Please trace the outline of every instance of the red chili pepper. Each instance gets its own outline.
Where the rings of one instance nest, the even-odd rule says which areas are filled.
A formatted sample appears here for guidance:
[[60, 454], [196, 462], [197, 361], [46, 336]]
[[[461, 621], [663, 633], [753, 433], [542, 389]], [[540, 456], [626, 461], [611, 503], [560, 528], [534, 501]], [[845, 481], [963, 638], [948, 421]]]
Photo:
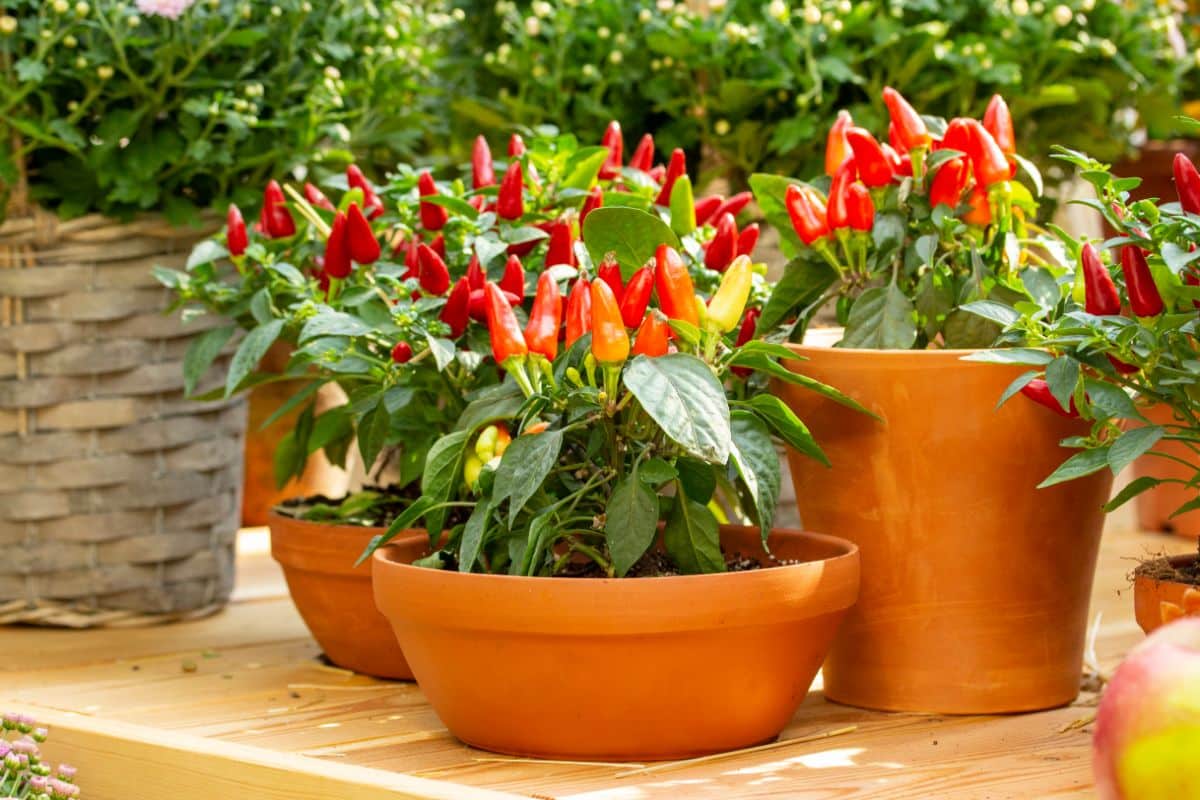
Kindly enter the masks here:
[[539, 354], [552, 361], [556, 357], [562, 318], [562, 300], [557, 283], [549, 272], [543, 272], [539, 277], [535, 296], [524, 335], [528, 347], [531, 352]]
[[657, 183], [661, 183], [666, 176], [667, 170], [666, 166], [661, 164], [651, 168], [647, 173], [651, 180]]
[[325, 194], [318, 188], [310, 182], [305, 182], [303, 188], [303, 192], [306, 199], [312, 206], [330, 211], [336, 211], [335, 207]]
[[449, 271], [445, 262], [431, 247], [422, 243], [418, 248], [419, 272], [419, 281], [421, 288], [430, 294], [439, 296], [445, 294], [450, 287], [450, 280]]
[[415, 236], [408, 241], [405, 257], [405, 265], [407, 269], [401, 279], [407, 279], [419, 276], [419, 257], [418, 253], [420, 242], [419, 238]]
[[372, 220], [384, 213], [384, 205], [367, 179], [356, 165], [352, 164], [347, 167], [346, 173], [347, 181], [350, 188], [358, 188], [363, 194], [363, 206], [365, 215]]
[[968, 150], [977, 184], [984, 187], [989, 187], [996, 183], [1008, 180], [1012, 174], [1011, 165], [991, 134], [978, 121], [968, 120], [971, 137]]
[[651, 309], [644, 317], [637, 329], [631, 351], [632, 355], [644, 355], [651, 358], [665, 355], [669, 348], [669, 338], [671, 330], [665, 317], [657, 310]]
[[1190, 159], [1183, 153], [1177, 153], [1174, 158], [1173, 167], [1174, 177], [1179, 200], [1183, 211], [1193, 214], [1200, 214], [1200, 173]]
[[851, 115], [846, 110], [840, 110], [827, 135], [825, 155], [825, 171], [828, 176], [833, 177], [839, 169], [851, 156], [850, 146], [846, 137], [846, 131], [854, 124]]
[[496, 211], [499, 218], [507, 220], [516, 220], [522, 217], [524, 213], [523, 196], [523, 176], [521, 162], [515, 159], [510, 161], [498, 191]]
[[618, 301], [621, 315], [627, 327], [635, 327], [643, 317], [649, 304], [651, 294], [654, 288], [654, 279], [653, 270], [644, 266], [632, 275], [623, 294]]
[[1070, 411], [1063, 408], [1051, 392], [1045, 379], [1035, 378], [1021, 389], [1021, 393], [1028, 398], [1061, 415], [1068, 418], [1077, 418], [1079, 415], [1073, 398], [1070, 400]]
[[679, 254], [666, 244], [659, 244], [655, 256], [655, 285], [660, 307], [670, 319], [683, 321], [695, 325], [699, 325], [699, 320], [693, 284], [687, 268]]
[[594, 210], [603, 206], [603, 192], [601, 187], [597, 185], [590, 190], [582, 206], [579, 216], [579, 221], [581, 228], [587, 216]]
[[513, 133], [510, 138], [507, 149], [507, 156], [512, 159], [518, 158], [526, 153], [526, 149], [525, 144], [521, 136], [517, 133]]
[[850, 196], [850, 188], [853, 184], [854, 166], [854, 158], [843, 164], [834, 177], [830, 189], [827, 211], [827, 221], [830, 229], [836, 231], [850, 226], [851, 211], [850, 206], [853, 201]]
[[347, 219], [344, 213], [338, 212], [333, 220], [324, 253], [323, 273], [331, 278], [343, 279], [350, 275], [352, 269], [351, 256], [346, 238], [346, 231]]
[[972, 121], [965, 118], [955, 118], [950, 121], [937, 149], [952, 149], [970, 156], [972, 148], [972, 135], [970, 123]]
[[398, 341], [391, 350], [391, 357], [393, 361], [398, 364], [403, 364], [411, 360], [413, 353], [411, 345], [403, 341]]
[[[1195, 271], [1189, 271], [1184, 274], [1185, 283], [1190, 286], [1200, 286], [1200, 274]], [[1193, 307], [1200, 309], [1200, 300], [1193, 300]], [[1192, 247], [1193, 251], [1195, 247], [1193, 243]]]
[[551, 228], [549, 242], [543, 266], [549, 267], [558, 264], [566, 264], [574, 267], [576, 262], [574, 252], [571, 224], [565, 220], [558, 220]]
[[597, 271], [598, 279], [603, 281], [608, 284], [618, 301], [623, 297], [624, 289], [624, 285], [621, 271], [618, 263], [614, 260], [606, 258], [600, 265]]
[[473, 189], [480, 189], [487, 186], [494, 185], [495, 181], [494, 167], [490, 150], [487, 140], [483, 135], [479, 135], [475, 140], [473, 148], [472, 159]]
[[654, 151], [654, 142], [652, 134], [646, 133], [641, 139], [630, 160], [629, 164], [630, 168], [647, 172], [653, 167]]
[[486, 275], [479, 260], [477, 255], [473, 253], [470, 260], [466, 274], [466, 278], [471, 289], [482, 289], [486, 281]]
[[469, 320], [469, 308], [471, 289], [468, 278], [462, 277], [455, 283], [440, 314], [440, 319], [451, 328], [451, 338], [458, 338], [466, 331]]
[[499, 283], [499, 288], [508, 293], [522, 299], [525, 295], [525, 272], [519, 258], [514, 255], [510, 255], [507, 260], [504, 272]]
[[742, 230], [738, 237], [736, 251], [738, 255], [751, 255], [758, 241], [760, 233], [760, 227], [757, 223], [753, 223]]
[[430, 243], [429, 247], [443, 259], [446, 259], [446, 250], [445, 239], [442, 234], [438, 234]]
[[906, 152], [902, 157], [889, 143], [881, 143], [881, 148], [891, 167], [893, 174], [893, 181], [898, 181], [902, 179], [907, 175], [911, 174], [911, 159]]
[[962, 216], [962, 220], [968, 224], [984, 227], [992, 221], [990, 202], [987, 191], [983, 186], [975, 185], [968, 196], [969, 210]]
[[785, 196], [785, 204], [795, 232], [804, 244], [809, 246], [829, 235], [830, 230], [827, 220], [827, 210], [824, 202], [817, 192], [809, 187], [803, 187], [789, 183]]
[[891, 121], [895, 126], [898, 140], [903, 144], [905, 151], [920, 148], [928, 147], [931, 142], [932, 138], [923, 119], [901, 94], [890, 87], [885, 87], [882, 94], [884, 102], [888, 109]]
[[849, 225], [852, 229], [863, 232], [870, 231], [873, 227], [875, 211], [874, 204], [869, 190], [862, 183], [852, 183], [848, 188], [847, 203], [848, 219]]
[[725, 198], [720, 194], [708, 196], [695, 201], [694, 207], [696, 222], [697, 226], [702, 226], [712, 219], [716, 210], [722, 206]]
[[592, 325], [592, 335], [591, 350], [597, 361], [602, 364], [613, 364], [623, 362], [630, 354], [630, 340], [615, 297], [607, 284], [602, 281], [595, 281], [590, 284]]
[[[471, 290], [468, 304], [469, 314], [470, 317], [480, 322], [486, 323], [486, 292], [484, 288]], [[505, 298], [512, 307], [520, 304], [522, 299], [506, 291], [501, 290]]]
[[854, 154], [853, 160], [862, 180], [868, 187], [879, 187], [891, 183], [894, 173], [892, 164], [888, 159], [879, 142], [866, 130], [858, 127], [851, 127], [846, 130], [845, 136]]
[[888, 127], [888, 144], [895, 150], [900, 153], [906, 153], [907, 149], [901, 140], [896, 126], [894, 121], [890, 121]]
[[1143, 250], [1135, 245], [1126, 245], [1121, 249], [1120, 258], [1131, 309], [1137, 317], [1153, 317], [1163, 312], [1164, 304], [1149, 267]]
[[231, 256], [240, 256], [244, 254], [248, 244], [248, 235], [245, 222], [239, 208], [235, 204], [230, 204], [227, 211], [226, 232], [226, 246]]
[[726, 268], [736, 255], [738, 231], [735, 219], [731, 214], [726, 213], [718, 219], [715, 235], [705, 248], [705, 264], [708, 269], [721, 272]]
[[[747, 191], [738, 193], [723, 201], [714, 211], [710, 218], [713, 220], [720, 220], [723, 215], [727, 213], [732, 215], [736, 218], [741, 211], [748, 205], [753, 198], [753, 194]], [[701, 224], [698, 220], [697, 224]]]
[[566, 307], [566, 321], [565, 344], [568, 349], [583, 335], [591, 330], [591, 300], [590, 285], [588, 279], [581, 276], [574, 284], [570, 292]]
[[490, 282], [485, 285], [485, 292], [487, 323], [492, 343], [493, 355], [496, 362], [503, 365], [511, 358], [524, 358], [529, 352], [518, 322], [511, 306], [498, 286]]
[[[448, 222], [448, 210], [440, 205], [423, 201], [419, 205], [420, 216], [422, 225], [428, 231], [438, 231]], [[420, 197], [438, 196], [439, 192], [430, 172], [426, 171], [419, 175], [418, 186]]]
[[983, 126], [992, 136], [1004, 154], [1010, 156], [1016, 153], [1015, 137], [1013, 123], [1009, 108], [1001, 95], [994, 94], [988, 105], [983, 118]]
[[1121, 314], [1121, 302], [1118, 290], [1108, 270], [1102, 262], [1093, 245], [1089, 242], [1084, 244], [1081, 253], [1081, 263], [1084, 274], [1085, 300], [1085, 309], [1087, 313], [1099, 316], [1109, 316]]
[[656, 199], [656, 204], [665, 207], [669, 206], [671, 192], [677, 179], [686, 173], [686, 158], [682, 149], [677, 148], [672, 151], [660, 192]]
[[380, 258], [381, 254], [380, 245], [369, 223], [356, 203], [352, 202], [348, 207], [346, 219], [346, 237], [347, 245], [350, 255], [354, 261], [360, 264], [372, 264]]
[[623, 139], [620, 124], [614, 120], [609, 123], [601, 140], [601, 144], [609, 149], [609, 155], [599, 172], [599, 179], [610, 180], [621, 174], [623, 154]]
[[[761, 308], [753, 307], [746, 311], [735, 342], [735, 349], [740, 348], [754, 337], [758, 319], [761, 315]], [[751, 368], [741, 367], [733, 367], [732, 371], [741, 378], [747, 378], [752, 372]]]
[[956, 157], [940, 164], [934, 176], [930, 188], [929, 201], [931, 208], [943, 204], [949, 206], [952, 210], [957, 209], [967, 188], [970, 177], [970, 171], [964, 157]]
[[294, 220], [287, 207], [282, 189], [277, 181], [271, 180], [267, 185], [264, 191], [264, 202], [260, 216], [259, 230], [270, 238], [285, 238], [294, 235], [296, 230]]

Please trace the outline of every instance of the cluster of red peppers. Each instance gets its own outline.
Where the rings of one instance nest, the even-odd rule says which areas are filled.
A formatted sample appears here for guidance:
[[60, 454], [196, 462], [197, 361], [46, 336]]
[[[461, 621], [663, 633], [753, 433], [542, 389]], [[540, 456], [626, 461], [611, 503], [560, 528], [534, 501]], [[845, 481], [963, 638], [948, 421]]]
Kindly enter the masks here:
[[[825, 170], [831, 181], [828, 197], [806, 184], [792, 184], [786, 192], [785, 204], [795, 232], [805, 245], [825, 250], [831, 236], [843, 237], [850, 232], [866, 232], [873, 229], [877, 196], [873, 192], [912, 176], [917, 187], [927, 186], [930, 208], [943, 204], [957, 213], [965, 201], [966, 207], [961, 218], [970, 225], [986, 226], [993, 220], [989, 189], [1014, 177], [1017, 166], [1012, 119], [1005, 101], [998, 94], [991, 99], [983, 121], [961, 117], [950, 121], [943, 136], [936, 138], [918, 112], [895, 90], [887, 86], [882, 95], [890, 116], [887, 141], [881, 143], [868, 130], [855, 126], [850, 114], [842, 110], [830, 129], [826, 141]], [[939, 161], [929, 181], [923, 170], [927, 155], [940, 150], [953, 150], [960, 154]]]

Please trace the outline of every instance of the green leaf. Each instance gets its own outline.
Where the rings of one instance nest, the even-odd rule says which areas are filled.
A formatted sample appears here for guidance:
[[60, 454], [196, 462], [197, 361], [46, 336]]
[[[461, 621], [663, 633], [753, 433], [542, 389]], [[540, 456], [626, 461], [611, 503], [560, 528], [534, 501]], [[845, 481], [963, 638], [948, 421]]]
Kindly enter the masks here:
[[837, 279], [837, 272], [824, 261], [797, 259], [788, 264], [763, 308], [756, 326], [756, 338], [767, 334], [795, 313], [806, 310], [820, 299], [826, 291]]
[[354, 565], [359, 566], [380, 547], [386, 544], [400, 532], [410, 529], [420, 517], [426, 516], [436, 504], [430, 497], [422, 496], [417, 499], [403, 512], [393, 520], [384, 533], [373, 537]]
[[1011, 382], [1006, 388], [997, 402], [996, 409], [998, 409], [1019, 392], [1034, 379], [1041, 374], [1037, 371], [1027, 371]]
[[599, 264], [609, 252], [613, 253], [621, 267], [623, 276], [626, 280], [637, 270], [653, 258], [659, 245], [666, 244], [676, 249], [680, 248], [680, 242], [669, 226], [656, 216], [647, 212], [625, 207], [601, 207], [588, 214], [583, 227], [583, 240], [594, 263]]
[[1084, 388], [1089, 406], [1094, 410], [1101, 411], [1106, 417], [1121, 419], [1141, 419], [1142, 416], [1125, 390], [1108, 382], [1089, 378], [1084, 380]]
[[587, 190], [592, 186], [609, 155], [609, 151], [607, 147], [598, 146], [583, 148], [572, 154], [568, 160], [564, 171], [565, 177], [560, 188]]
[[229, 255], [227, 248], [218, 241], [210, 239], [199, 242], [191, 251], [186, 262], [185, 270], [191, 271], [198, 266], [216, 261]]
[[1008, 305], [990, 300], [979, 300], [960, 306], [961, 309], [997, 323], [1003, 327], [1007, 327], [1020, 319], [1020, 314]]
[[225, 397], [230, 396], [238, 387], [246, 376], [253, 371], [282, 331], [285, 320], [277, 319], [253, 329], [241, 342], [230, 363], [225, 386]]
[[435, 337], [426, 332], [426, 339], [436, 365], [439, 372], [444, 370], [454, 361], [455, 353], [455, 347], [454, 342], [448, 339]]
[[358, 443], [363, 462], [364, 468], [369, 475], [374, 464], [385, 444], [390, 431], [391, 421], [390, 415], [382, 398], [374, 409], [365, 415], [358, 426]]
[[327, 336], [355, 336], [367, 334], [371, 331], [370, 326], [354, 316], [327, 308], [324, 308], [304, 324], [297, 341], [300, 345], [310, 340]]
[[916, 341], [915, 306], [897, 285], [891, 284], [886, 287], [876, 287], [868, 290], [858, 297], [852, 306], [844, 337], [839, 347], [862, 349], [910, 349]]
[[1053, 361], [1053, 356], [1047, 351], [1029, 348], [1002, 348], [985, 350], [961, 357], [961, 360], [966, 361], [990, 363], [1043, 366]]
[[668, 481], [673, 480], [678, 476], [677, 470], [666, 461], [660, 458], [653, 458], [641, 464], [638, 472], [640, 479], [651, 486], [658, 486]]
[[183, 360], [184, 390], [186, 395], [191, 395], [200, 379], [208, 370], [223, 348], [236, 331], [234, 325], [210, 330], [192, 340], [188, 347]]
[[287, 401], [280, 406], [259, 426], [258, 430], [264, 431], [303, 403], [315, 393], [326, 382], [317, 380], [313, 380], [291, 396]]
[[1082, 451], [1073, 455], [1062, 464], [1049, 476], [1039, 484], [1037, 488], [1044, 488], [1094, 473], [1108, 466], [1108, 447], [1102, 447]]
[[1158, 485], [1160, 480], [1151, 476], [1140, 476], [1130, 482], [1103, 507], [1106, 512], [1110, 513], [1141, 493]]
[[480, 213], [477, 209], [461, 198], [442, 194], [421, 196], [421, 202], [443, 207], [457, 215], [472, 220], [476, 219]]
[[733, 441], [731, 460], [755, 503], [756, 513], [764, 545], [768, 539], [773, 523], [781, 486], [781, 474], [780, 461], [766, 424], [753, 413], [746, 411], [733, 411], [731, 417]]
[[946, 347], [950, 349], [975, 349], [988, 348], [993, 344], [1003, 331], [996, 323], [984, 318], [956, 308], [948, 314], [943, 325], [943, 333]]
[[302, 445], [297, 440], [293, 431], [289, 431], [280, 440], [276, 446], [273, 456], [273, 470], [276, 487], [282, 489], [295, 474], [302, 470], [307, 456]]
[[[421, 487], [422, 495], [429, 498], [435, 503], [444, 503], [450, 498], [461, 480], [463, 454], [469, 435], [467, 431], [457, 431], [440, 437], [430, 449], [426, 457], [425, 470], [421, 478]], [[426, 524], [432, 538], [436, 537], [443, 531], [446, 514], [444, 509], [432, 508], [425, 516]]]
[[631, 473], [620, 480], [612, 492], [606, 511], [605, 536], [616, 574], [622, 576], [641, 558], [654, 541], [659, 517], [659, 502], [657, 494], [639, 474], [636, 464]]
[[701, 503], [706, 503], [712, 498], [717, 486], [717, 479], [714, 473], [714, 465], [708, 462], [684, 456], [677, 458], [675, 466], [678, 476], [678, 481], [688, 496]]
[[667, 553], [684, 574], [695, 574], [721, 572], [725, 570], [725, 562], [720, 549], [718, 521], [707, 507], [688, 498], [680, 485], [679, 494], [664, 527], [663, 541]]
[[729, 424], [729, 408], [724, 389], [713, 374], [711, 368], [694, 355], [676, 353], [654, 358], [638, 356], [626, 366], [623, 376], [624, 384], [637, 399], [645, 411], [659, 426], [667, 437], [682, 447], [686, 452], [711, 463], [723, 464], [727, 463], [732, 442]]
[[479, 557], [484, 541], [484, 536], [493, 506], [492, 500], [484, 499], [477, 503], [464, 527], [463, 534], [459, 549], [459, 559], [458, 568], [460, 572], [471, 572]]
[[1079, 362], [1068, 356], [1061, 356], [1056, 358], [1047, 365], [1045, 370], [1046, 380], [1051, 393], [1063, 409], [1068, 409], [1075, 391], [1080, 373], [1080, 367]]
[[765, 373], [784, 382], [802, 386], [842, 405], [882, 421], [880, 417], [838, 390], [808, 376], [790, 370], [785, 366], [760, 354], [752, 353], [747, 355], [738, 352], [730, 361], [731, 365], [742, 366]]
[[499, 507], [505, 500], [509, 500], [509, 528], [511, 528], [517, 516], [529, 500], [542, 486], [557, 461], [562, 445], [563, 435], [561, 430], [554, 430], [535, 435], [518, 436], [505, 451], [496, 474], [493, 496], [495, 505]]
[[1163, 436], [1165, 432], [1163, 428], [1158, 426], [1146, 426], [1133, 428], [1124, 432], [1119, 438], [1110, 445], [1108, 455], [1108, 463], [1114, 475], [1118, 473], [1139, 457], [1151, 449]]
[[458, 419], [455, 430], [473, 432], [483, 426], [499, 420], [506, 420], [515, 417], [525, 402], [525, 398], [519, 386], [513, 380], [505, 383], [490, 387], [469, 403]]
[[827, 467], [831, 465], [826, 455], [821, 449], [807, 427], [796, 415], [791, 408], [778, 397], [772, 394], [759, 394], [750, 399], [750, 406], [787, 445], [823, 464]]

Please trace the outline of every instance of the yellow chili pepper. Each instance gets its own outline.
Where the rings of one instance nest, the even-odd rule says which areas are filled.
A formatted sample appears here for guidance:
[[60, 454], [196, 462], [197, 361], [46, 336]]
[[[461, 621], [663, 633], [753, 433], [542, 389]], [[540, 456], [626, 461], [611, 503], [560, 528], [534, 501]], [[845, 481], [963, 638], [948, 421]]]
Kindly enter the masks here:
[[711, 330], [724, 333], [733, 330], [739, 323], [751, 290], [753, 274], [750, 257], [743, 255], [735, 258], [724, 274], [720, 285], [708, 306], [704, 324]]

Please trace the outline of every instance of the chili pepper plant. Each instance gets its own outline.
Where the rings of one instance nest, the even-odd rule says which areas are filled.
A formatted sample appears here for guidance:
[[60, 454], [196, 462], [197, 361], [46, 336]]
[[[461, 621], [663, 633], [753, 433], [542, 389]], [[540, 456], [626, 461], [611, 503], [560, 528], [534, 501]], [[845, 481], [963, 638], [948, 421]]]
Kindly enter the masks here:
[[[697, 291], [709, 296], [731, 263], [754, 248], [758, 225], [737, 226], [736, 218], [751, 196], [694, 198], [683, 153], [675, 150], [666, 164], [656, 164], [653, 137], [647, 133], [626, 163], [618, 124], [613, 122], [595, 146], [582, 146], [574, 136], [545, 129], [510, 136], [504, 158], [495, 159], [485, 138], [475, 139], [471, 164], [459, 175], [440, 180], [429, 170], [401, 163], [384, 183], [371, 183], [355, 165], [323, 187], [267, 184], [257, 223], [249, 225], [238, 207], [230, 206], [224, 232], [196, 246], [184, 271], [159, 270], [160, 280], [174, 291], [185, 315], [216, 314], [229, 323], [200, 337], [184, 359], [189, 393], [197, 388], [216, 355], [244, 330], [223, 383], [202, 396], [226, 396], [266, 381], [301, 380], [305, 386], [266, 423], [299, 408], [299, 420], [276, 451], [275, 470], [279, 485], [303, 471], [307, 456], [320, 449], [336, 464], [343, 464], [354, 440], [366, 468], [394, 465], [394, 488], [415, 498], [427, 457], [439, 436], [454, 431], [464, 410], [501, 377], [487, 332], [487, 284], [494, 284], [516, 317], [523, 320], [536, 312], [533, 289], [546, 273], [572, 295], [566, 313], [581, 330], [590, 326], [588, 278], [601, 279], [621, 300], [627, 319], [641, 321], [655, 282], [626, 244], [631, 238], [651, 236], [680, 249], [679, 268]], [[256, 369], [264, 353], [277, 340], [294, 348], [284, 372], [270, 375]], [[343, 388], [350, 402], [317, 416], [314, 393], [327, 382]], [[345, 503], [338, 515], [363, 513], [363, 503]], [[754, 304], [765, 296], [764, 280], [755, 278]], [[586, 247], [579, 241], [581, 223], [592, 227]], [[369, 494], [366, 507], [382, 499]]]
[[832, 302], [845, 332], [841, 347], [900, 349], [987, 347], [1000, 332], [998, 324], [962, 310], [965, 303], [997, 296], [1014, 302], [1054, 291], [1055, 244], [1032, 222], [1042, 186], [1037, 168], [1017, 152], [1012, 119], [1004, 99], [993, 96], [983, 120], [956, 118], [948, 122], [919, 114], [897, 91], [885, 87], [883, 98], [890, 120], [885, 136], [876, 137], [843, 111], [827, 133], [824, 176], [807, 181], [757, 174], [750, 181], [766, 217], [782, 231], [785, 254], [793, 257], [759, 319], [760, 333], [786, 322], [789, 338], [799, 342], [817, 310]]
[[[1062, 242], [1069, 256], [1067, 267], [1056, 274], [1053, 290], [1012, 305], [990, 301], [968, 305], [967, 310], [1007, 327], [998, 344], [1010, 347], [972, 356], [976, 359], [1031, 365], [1008, 389], [1002, 401], [1019, 393], [1059, 414], [1090, 421], [1091, 433], [1062, 442], [1077, 451], [1041, 484], [1047, 486], [1108, 469], [1115, 474], [1144, 454], [1180, 462], [1180, 456], [1157, 451], [1158, 445], [1176, 441], [1190, 454], [1181, 461], [1196, 474], [1190, 479], [1165, 479], [1186, 484], [1194, 496], [1200, 486], [1200, 363], [1196, 341], [1200, 328], [1200, 174], [1184, 154], [1177, 155], [1174, 170], [1179, 200], [1129, 198], [1141, 179], [1113, 177], [1107, 165], [1078, 152], [1058, 147], [1058, 157], [1075, 166], [1095, 188], [1098, 199], [1081, 201], [1099, 211], [1117, 235], [1103, 242], [1078, 241], [1063, 233]], [[1134, 479], [1106, 506], [1110, 511], [1165, 480], [1147, 475]], [[1142, 414], [1148, 404], [1161, 404], [1173, 412], [1174, 422], [1154, 425]], [[1175, 513], [1200, 508], [1200, 497], [1195, 497]]]

